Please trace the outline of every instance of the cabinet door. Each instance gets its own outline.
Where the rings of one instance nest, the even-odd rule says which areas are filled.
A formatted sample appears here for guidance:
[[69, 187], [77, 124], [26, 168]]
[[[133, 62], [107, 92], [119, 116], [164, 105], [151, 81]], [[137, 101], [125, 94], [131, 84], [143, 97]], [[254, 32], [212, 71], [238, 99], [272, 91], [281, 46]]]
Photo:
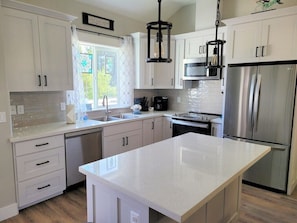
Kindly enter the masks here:
[[255, 62], [259, 60], [259, 59], [256, 55], [257, 46], [260, 46], [261, 34], [261, 22], [250, 22], [252, 23], [241, 24], [235, 25], [231, 27], [230, 28], [228, 38], [228, 55], [227, 53], [229, 63], [251, 62]]
[[183, 76], [183, 69], [184, 71], [183, 61], [185, 57], [185, 40], [183, 39], [178, 39], [180, 40], [176, 40], [176, 44], [175, 59], [175, 89], [183, 89], [184, 85]]
[[[174, 75], [175, 55], [175, 41], [172, 40], [170, 46], [170, 55], [172, 59], [172, 62], [170, 63], [155, 63], [154, 66], [154, 88], [161, 89], [167, 89], [174, 88]], [[167, 49], [167, 41], [164, 41], [164, 48]], [[167, 57], [167, 55], [164, 56]]]
[[[154, 75], [153, 77], [154, 65], [153, 63], [148, 63], [146, 62], [147, 56], [147, 38], [145, 37], [140, 37], [136, 36], [138, 37], [134, 37], [135, 51], [135, 70], [136, 68], [135, 87], [137, 89], [152, 89], [154, 85], [153, 81]], [[151, 52], [151, 56], [152, 54], [154, 52]]]
[[104, 137], [103, 144], [103, 158], [104, 158], [119, 154], [142, 146], [142, 140], [141, 142], [142, 136], [142, 132], [138, 130], [133, 130], [135, 131], [131, 131], [114, 135]]
[[172, 135], [172, 124], [171, 117], [163, 117], [163, 139], [167, 139], [172, 137], [173, 133]]
[[154, 133], [153, 131], [154, 137], [154, 141], [153, 141], [154, 143], [163, 140], [163, 117], [157, 117], [159, 118], [155, 118], [154, 121]]
[[151, 119], [147, 119], [143, 121], [143, 146], [147, 145], [163, 140], [163, 128], [162, 117], [158, 117], [158, 118]]
[[39, 15], [40, 44], [41, 57], [42, 67], [42, 76], [44, 83], [44, 89], [49, 90], [55, 91], [64, 90], [69, 90], [73, 89], [72, 66], [71, 34], [70, 25], [68, 22], [62, 21], [56, 19], [40, 16]]
[[192, 38], [186, 39], [185, 44], [185, 58], [196, 58], [205, 56], [205, 46], [206, 42], [204, 38], [205, 37], [194, 37], [196, 38]]
[[38, 21], [37, 16], [30, 13], [6, 8], [3, 8], [3, 40], [4, 56], [5, 54], [4, 61], [6, 78], [7, 80], [8, 90], [13, 92], [22, 91], [31, 91], [42, 90], [41, 82], [39, 83], [38, 75], [42, 75], [39, 46]]
[[272, 19], [264, 20], [262, 26], [262, 40], [261, 44], [264, 48], [263, 57], [261, 57], [261, 61], [288, 60], [296, 60], [297, 58], [296, 37], [297, 39], [297, 15], [292, 15], [294, 16], [289, 16]]
[[154, 142], [154, 119], [147, 119], [143, 120], [143, 146], [151, 144]]

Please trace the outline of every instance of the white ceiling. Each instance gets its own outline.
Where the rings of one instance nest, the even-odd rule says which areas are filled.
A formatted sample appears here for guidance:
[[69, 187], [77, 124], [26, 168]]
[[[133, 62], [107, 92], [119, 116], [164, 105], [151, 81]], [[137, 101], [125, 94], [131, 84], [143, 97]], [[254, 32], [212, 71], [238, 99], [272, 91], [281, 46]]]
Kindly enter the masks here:
[[[111, 12], [129, 17], [139, 21], [145, 22], [158, 21], [158, 0], [76, 0], [76, 1], [103, 9]], [[165, 21], [169, 18], [184, 6], [196, 3], [196, 0], [161, 0], [161, 19]]]

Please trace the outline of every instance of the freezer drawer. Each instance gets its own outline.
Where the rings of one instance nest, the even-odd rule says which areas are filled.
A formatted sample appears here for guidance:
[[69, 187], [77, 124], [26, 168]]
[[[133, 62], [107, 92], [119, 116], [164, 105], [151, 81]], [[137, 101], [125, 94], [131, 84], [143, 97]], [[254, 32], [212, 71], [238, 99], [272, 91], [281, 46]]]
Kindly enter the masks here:
[[287, 187], [288, 167], [289, 151], [289, 147], [283, 146], [277, 147], [272, 147], [270, 152], [264, 157], [256, 163], [243, 174], [243, 180], [253, 183], [271, 188], [285, 192]]

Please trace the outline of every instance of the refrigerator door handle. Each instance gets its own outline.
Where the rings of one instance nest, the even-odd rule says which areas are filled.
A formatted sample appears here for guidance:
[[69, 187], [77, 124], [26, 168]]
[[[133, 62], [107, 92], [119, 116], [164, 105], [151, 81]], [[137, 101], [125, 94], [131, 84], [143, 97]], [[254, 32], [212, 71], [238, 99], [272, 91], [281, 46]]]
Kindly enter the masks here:
[[254, 102], [253, 107], [253, 126], [255, 129], [255, 130], [257, 129], [258, 115], [259, 105], [259, 101], [261, 85], [261, 78], [262, 80], [261, 74], [258, 74], [257, 79], [255, 90]]
[[251, 122], [251, 127], [253, 130], [253, 108], [254, 96], [256, 81], [256, 74], [253, 74], [252, 76], [250, 88], [249, 97], [248, 113], [248, 117], [250, 124]]

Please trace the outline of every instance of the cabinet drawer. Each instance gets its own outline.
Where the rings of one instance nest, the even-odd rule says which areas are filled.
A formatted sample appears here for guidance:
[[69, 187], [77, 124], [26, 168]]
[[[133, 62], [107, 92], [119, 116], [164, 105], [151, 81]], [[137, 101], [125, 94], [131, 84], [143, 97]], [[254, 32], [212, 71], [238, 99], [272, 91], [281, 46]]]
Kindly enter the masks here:
[[[104, 136], [113, 135], [135, 130], [142, 129], [142, 121], [134, 121], [136, 122], [132, 122], [120, 124], [104, 127], [103, 133], [104, 131]], [[141, 131], [143, 130], [139, 130]]]
[[39, 177], [19, 183], [18, 194], [19, 203], [19, 207], [21, 208], [30, 204], [33, 203], [46, 199], [66, 189], [66, 184], [65, 169], [62, 170], [58, 171]]
[[59, 148], [32, 154], [24, 156], [17, 157], [16, 159], [17, 167], [17, 171], [18, 181], [21, 181], [29, 179], [33, 177], [36, 177], [54, 171], [65, 168], [65, 154], [64, 147], [59, 147]]
[[64, 147], [64, 135], [57, 135], [55, 136], [47, 137], [31, 140], [20, 142], [18, 142], [14, 144], [15, 152], [16, 156], [19, 156], [32, 153], [41, 151], [54, 148], [60, 147]]

